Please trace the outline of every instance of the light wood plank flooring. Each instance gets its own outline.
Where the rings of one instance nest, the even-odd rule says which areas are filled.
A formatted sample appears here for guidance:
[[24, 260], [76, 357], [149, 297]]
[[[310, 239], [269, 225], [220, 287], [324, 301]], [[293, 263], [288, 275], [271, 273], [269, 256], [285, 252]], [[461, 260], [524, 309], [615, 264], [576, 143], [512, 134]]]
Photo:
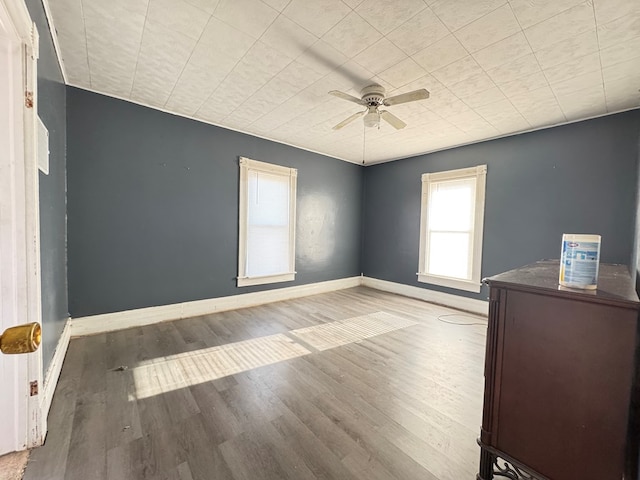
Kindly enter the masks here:
[[[49, 417], [49, 431], [45, 445], [31, 453], [24, 480], [62, 479], [69, 480], [132, 479], [173, 480], [348, 479], [385, 480], [474, 480], [480, 451], [475, 443], [481, 421], [486, 320], [447, 315], [444, 320], [478, 325], [462, 325], [440, 322], [437, 317], [461, 312], [361, 287], [257, 307], [75, 339], [71, 341]], [[217, 363], [223, 354], [233, 361], [234, 347], [217, 347], [273, 335], [295, 343], [292, 358], [253, 368], [249, 362], [235, 374], [209, 380], [205, 373], [222, 371]], [[382, 311], [376, 318], [391, 319], [391, 325], [383, 333], [319, 351], [292, 331], [342, 321]], [[197, 376], [183, 369], [195, 358], [202, 365]]]

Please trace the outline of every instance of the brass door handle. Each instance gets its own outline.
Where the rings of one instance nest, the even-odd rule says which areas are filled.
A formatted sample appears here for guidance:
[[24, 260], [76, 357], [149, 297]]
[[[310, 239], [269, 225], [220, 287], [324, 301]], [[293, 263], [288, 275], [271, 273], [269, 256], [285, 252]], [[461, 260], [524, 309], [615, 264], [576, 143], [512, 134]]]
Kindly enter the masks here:
[[7, 328], [0, 337], [0, 351], [5, 354], [13, 354], [30, 353], [37, 350], [41, 342], [41, 327], [39, 323], [35, 322], [33, 323], [25, 324]]

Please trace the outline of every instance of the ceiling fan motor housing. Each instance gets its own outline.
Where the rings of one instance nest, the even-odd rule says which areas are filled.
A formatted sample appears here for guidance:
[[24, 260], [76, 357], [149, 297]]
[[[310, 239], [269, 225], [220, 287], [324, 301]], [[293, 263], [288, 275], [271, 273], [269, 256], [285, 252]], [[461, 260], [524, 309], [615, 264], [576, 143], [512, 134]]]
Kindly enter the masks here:
[[361, 92], [362, 96], [362, 100], [369, 106], [378, 106], [383, 105], [384, 100], [385, 96], [385, 90], [383, 86], [377, 85], [371, 85], [364, 88]]

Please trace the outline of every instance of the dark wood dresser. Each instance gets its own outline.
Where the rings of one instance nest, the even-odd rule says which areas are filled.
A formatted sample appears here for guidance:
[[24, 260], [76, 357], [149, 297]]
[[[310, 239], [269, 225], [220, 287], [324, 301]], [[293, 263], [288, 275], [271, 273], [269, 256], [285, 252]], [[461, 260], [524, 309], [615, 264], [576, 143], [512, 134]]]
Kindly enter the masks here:
[[485, 364], [485, 390], [482, 428], [479, 441], [481, 449], [479, 480], [490, 480], [494, 478], [556, 480], [637, 480], [637, 471], [636, 358], [639, 302], [626, 266], [600, 264], [597, 291], [567, 289], [558, 285], [559, 261], [543, 261], [485, 279], [490, 288], [490, 301]]

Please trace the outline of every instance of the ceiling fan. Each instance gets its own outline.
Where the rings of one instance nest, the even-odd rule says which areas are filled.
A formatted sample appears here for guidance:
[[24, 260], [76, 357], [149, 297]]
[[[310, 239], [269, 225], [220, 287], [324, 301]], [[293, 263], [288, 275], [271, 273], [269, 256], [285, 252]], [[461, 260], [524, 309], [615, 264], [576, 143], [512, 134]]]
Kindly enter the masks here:
[[376, 84], [365, 87], [361, 92], [362, 96], [360, 99], [346, 93], [334, 89], [328, 93], [339, 98], [367, 107], [366, 110], [356, 113], [347, 118], [333, 127], [333, 130], [338, 130], [364, 115], [363, 121], [366, 127], [371, 127], [379, 125], [381, 118], [387, 122], [396, 129], [403, 129], [407, 124], [387, 110], [380, 110], [380, 106], [389, 106], [421, 100], [429, 98], [429, 92], [425, 89], [421, 89], [387, 98], [385, 98], [385, 88], [379, 85]]

